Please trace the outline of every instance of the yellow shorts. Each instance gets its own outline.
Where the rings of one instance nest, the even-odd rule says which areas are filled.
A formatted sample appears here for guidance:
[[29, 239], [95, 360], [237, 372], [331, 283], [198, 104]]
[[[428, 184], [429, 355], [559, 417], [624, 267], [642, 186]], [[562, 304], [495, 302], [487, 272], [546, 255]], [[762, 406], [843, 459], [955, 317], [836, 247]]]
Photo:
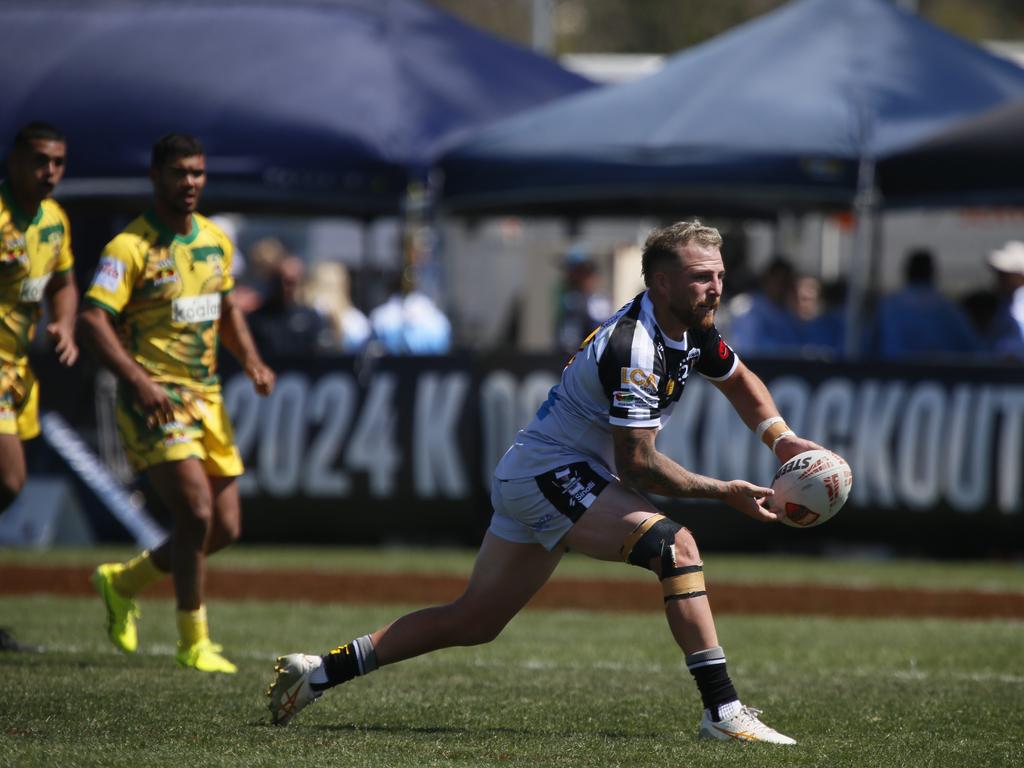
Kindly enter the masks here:
[[234, 477], [243, 474], [244, 469], [240, 454], [234, 443], [233, 430], [219, 389], [213, 392], [202, 392], [167, 383], [160, 383], [174, 404], [175, 420], [167, 424], [149, 426], [145, 416], [126, 387], [119, 385], [116, 412], [116, 421], [128, 461], [137, 473], [159, 464], [195, 458], [201, 462], [206, 473], [211, 476]]
[[0, 362], [0, 434], [16, 435], [22, 440], [28, 440], [38, 436], [40, 429], [38, 418], [38, 410], [39, 390], [38, 383], [30, 367], [26, 364]]

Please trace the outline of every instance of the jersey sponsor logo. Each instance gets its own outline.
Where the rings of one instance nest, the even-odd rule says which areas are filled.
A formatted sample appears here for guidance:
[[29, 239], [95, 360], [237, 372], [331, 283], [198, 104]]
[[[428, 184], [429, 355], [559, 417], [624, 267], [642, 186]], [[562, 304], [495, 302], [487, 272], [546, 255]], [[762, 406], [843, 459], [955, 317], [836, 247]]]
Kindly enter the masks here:
[[659, 377], [652, 372], [641, 368], [635, 368], [621, 367], [621, 384], [624, 386], [632, 385], [652, 394], [656, 394], [658, 389]]
[[644, 391], [630, 390], [624, 390], [620, 389], [612, 392], [612, 407], [631, 409], [646, 409], [659, 406], [659, 398], [655, 395], [651, 395]]
[[718, 353], [720, 358], [724, 360], [729, 356], [730, 350], [728, 346], [724, 341], [725, 340], [720, 340], [718, 346]]
[[152, 281], [152, 286], [160, 286], [180, 281], [176, 272], [172, 270], [161, 270], [157, 272]]
[[23, 235], [19, 235], [4, 239], [0, 251], [0, 263], [7, 263], [20, 262], [27, 263], [26, 248], [26, 243]]
[[151, 281], [152, 286], [160, 286], [180, 281], [176, 269], [175, 259], [171, 258], [164, 258], [156, 263]]
[[120, 261], [110, 256], [102, 256], [97, 266], [92, 285], [103, 289], [109, 292], [116, 292], [120, 286], [125, 273], [125, 265]]
[[42, 299], [46, 287], [53, 273], [34, 278], [25, 278], [22, 282], [19, 295], [19, 302], [24, 303], [39, 303]]
[[636, 407], [638, 398], [634, 393], [617, 390], [612, 393], [612, 407], [627, 409]]
[[182, 323], [198, 323], [216, 320], [220, 319], [221, 298], [220, 294], [204, 294], [199, 296], [175, 299], [172, 303], [172, 321]]

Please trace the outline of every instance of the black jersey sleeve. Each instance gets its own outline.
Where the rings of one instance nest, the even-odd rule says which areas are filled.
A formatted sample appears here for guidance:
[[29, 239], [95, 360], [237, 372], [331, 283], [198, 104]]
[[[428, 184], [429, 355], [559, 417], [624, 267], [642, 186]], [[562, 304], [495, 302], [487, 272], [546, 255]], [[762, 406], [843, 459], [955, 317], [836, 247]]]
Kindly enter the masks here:
[[710, 379], [720, 381], [729, 378], [735, 370], [739, 359], [735, 352], [724, 340], [716, 327], [712, 325], [710, 329], [701, 332], [694, 341], [697, 341], [701, 352], [697, 367], [698, 372]]

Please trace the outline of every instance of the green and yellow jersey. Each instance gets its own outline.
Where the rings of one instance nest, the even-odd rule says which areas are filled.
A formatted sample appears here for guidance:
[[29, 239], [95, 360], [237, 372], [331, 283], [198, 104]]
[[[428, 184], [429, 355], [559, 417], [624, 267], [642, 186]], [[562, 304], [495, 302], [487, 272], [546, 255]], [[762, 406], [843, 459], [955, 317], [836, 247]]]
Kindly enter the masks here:
[[212, 393], [220, 388], [216, 368], [221, 298], [234, 287], [231, 272], [233, 246], [224, 232], [202, 215], [194, 214], [192, 231], [187, 236], [177, 235], [162, 225], [152, 211], [137, 218], [106, 246], [84, 300], [113, 314], [120, 339], [129, 353], [156, 381]]
[[73, 267], [69, 222], [65, 213], [59, 204], [50, 199], [44, 199], [37, 210], [29, 214], [20, 210], [14, 200], [8, 185], [5, 181], [0, 187], [0, 362], [22, 366], [27, 365], [27, 352], [41, 314], [41, 304], [47, 284], [53, 275], [68, 273]]

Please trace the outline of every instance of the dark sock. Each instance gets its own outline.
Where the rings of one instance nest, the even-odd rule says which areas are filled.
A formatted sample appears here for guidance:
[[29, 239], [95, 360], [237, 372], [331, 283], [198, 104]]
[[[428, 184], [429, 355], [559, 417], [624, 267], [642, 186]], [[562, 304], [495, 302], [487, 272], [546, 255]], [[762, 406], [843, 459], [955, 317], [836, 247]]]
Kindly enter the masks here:
[[712, 648], [687, 655], [685, 659], [688, 668], [694, 678], [699, 690], [704, 707], [709, 710], [712, 720], [720, 721], [719, 706], [738, 700], [738, 695], [727, 672], [725, 656], [721, 646]]
[[357, 638], [351, 642], [334, 649], [322, 657], [323, 661], [323, 666], [327, 679], [326, 683], [310, 683], [310, 687], [314, 690], [325, 690], [345, 682], [357, 676], [363, 675], [373, 671], [377, 668], [376, 654], [368, 635]]

